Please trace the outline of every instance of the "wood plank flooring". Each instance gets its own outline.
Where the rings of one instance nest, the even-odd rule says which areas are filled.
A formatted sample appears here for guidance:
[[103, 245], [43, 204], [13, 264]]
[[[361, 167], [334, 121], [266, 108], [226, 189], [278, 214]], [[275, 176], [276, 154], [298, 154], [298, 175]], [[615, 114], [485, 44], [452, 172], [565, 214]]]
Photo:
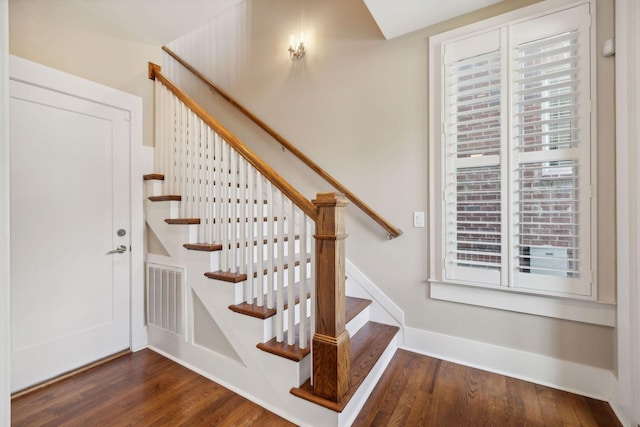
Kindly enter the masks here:
[[53, 385], [12, 400], [12, 426], [168, 426], [290, 426], [294, 425], [259, 406], [215, 383], [150, 350], [144, 350], [129, 354]]
[[[12, 403], [12, 426], [263, 426], [276, 427], [294, 425], [280, 417], [150, 350], [143, 350], [122, 357], [50, 386], [15, 399]], [[608, 404], [604, 402], [405, 351], [399, 349], [353, 425], [357, 426], [436, 426], [440, 427], [529, 426], [595, 426], [608, 427], [621, 426]]]
[[608, 403], [523, 381], [402, 350], [398, 350], [354, 423], [353, 427], [374, 426], [444, 426], [448, 427], [491, 426], [561, 426], [565, 427], [580, 426], [616, 427], [621, 425]]

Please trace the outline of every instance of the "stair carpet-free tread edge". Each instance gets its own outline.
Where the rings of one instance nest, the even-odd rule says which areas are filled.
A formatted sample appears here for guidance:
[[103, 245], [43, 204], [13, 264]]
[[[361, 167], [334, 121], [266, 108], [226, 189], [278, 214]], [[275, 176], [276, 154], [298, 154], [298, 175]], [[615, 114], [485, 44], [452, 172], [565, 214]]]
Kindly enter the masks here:
[[[218, 271], [213, 272], [208, 272], [203, 274], [208, 278], [218, 280], [226, 281], [232, 283], [238, 283], [246, 280], [248, 276], [244, 273], [230, 272]], [[294, 267], [300, 265], [300, 258], [297, 254], [294, 259]], [[278, 271], [277, 260], [274, 260], [274, 267], [273, 271], [276, 272]], [[256, 269], [254, 265], [254, 278], [257, 278], [258, 274], [257, 267]], [[263, 266], [263, 275], [266, 275], [268, 272], [268, 268]], [[285, 270], [289, 268], [289, 263], [287, 262], [282, 265]], [[307, 255], [306, 260], [307, 263], [311, 261], [310, 255]]]
[[397, 326], [388, 325], [369, 321], [350, 339], [350, 389], [340, 402], [334, 402], [314, 394], [312, 387], [309, 380], [299, 387], [292, 388], [290, 392], [294, 395], [337, 412], [342, 412], [362, 383], [396, 335], [399, 330]]
[[160, 180], [164, 181], [165, 178], [163, 174], [147, 174], [142, 176], [144, 181], [155, 180]]
[[[203, 251], [210, 252], [219, 251], [223, 249], [223, 245], [214, 243], [187, 243], [182, 246], [188, 250]], [[253, 240], [253, 246], [258, 246], [258, 240]], [[263, 238], [263, 244], [267, 244], [268, 240]], [[236, 248], [240, 248], [241, 244], [236, 242]], [[277, 243], [278, 238], [274, 238], [274, 243]], [[299, 235], [295, 236], [296, 240], [299, 240]], [[227, 244], [228, 248], [231, 249], [231, 244]], [[288, 236], [285, 236], [285, 241], [288, 241]]]
[[149, 196], [148, 199], [152, 202], [175, 201], [180, 201], [182, 200], [182, 196], [178, 195], [161, 195], [159, 196]]
[[[267, 297], [266, 293], [263, 297], [263, 303], [260, 307], [257, 303], [257, 298], [254, 298], [253, 303], [243, 302], [239, 304], [231, 305], [228, 308], [234, 312], [262, 319], [266, 319], [276, 314], [276, 308], [267, 308]], [[296, 282], [294, 289], [294, 296], [295, 300], [294, 305], [300, 303], [300, 284]], [[284, 308], [288, 309], [288, 299], [289, 297], [288, 288], [285, 288], [284, 297]], [[273, 294], [274, 302], [277, 298], [277, 290], [274, 290], [274, 296]], [[310, 292], [307, 292], [306, 299], [310, 298]]]
[[183, 247], [189, 250], [201, 251], [208, 252], [213, 252], [222, 250], [223, 245], [219, 244], [199, 243], [186, 243], [188, 244], [183, 244]]
[[295, 342], [292, 346], [288, 344], [288, 331], [284, 331], [282, 342], [278, 342], [275, 337], [267, 342], [257, 344], [257, 348], [263, 351], [297, 362], [301, 361], [306, 356], [310, 353], [309, 337], [310, 335], [309, 330], [310, 321], [309, 317], [306, 324], [307, 330], [307, 341], [305, 349], [300, 347], [299, 331], [300, 325], [296, 323], [295, 332]]
[[[305, 348], [300, 348], [299, 341], [299, 324], [296, 324], [296, 330], [295, 345], [287, 345], [287, 331], [286, 331], [282, 342], [277, 342], [275, 337], [267, 342], [257, 344], [258, 348], [269, 353], [295, 361], [301, 361], [306, 355], [310, 353], [309, 341]], [[345, 312], [346, 323], [354, 318], [368, 306], [372, 301], [354, 297], [346, 297], [346, 314]], [[307, 322], [307, 338], [312, 336], [309, 329], [310, 322]], [[273, 309], [273, 314], [275, 314], [275, 309]], [[296, 304], [300, 302], [297, 299]]]
[[196, 225], [201, 223], [201, 222], [200, 218], [172, 218], [168, 219], [164, 219], [166, 223], [172, 225]]

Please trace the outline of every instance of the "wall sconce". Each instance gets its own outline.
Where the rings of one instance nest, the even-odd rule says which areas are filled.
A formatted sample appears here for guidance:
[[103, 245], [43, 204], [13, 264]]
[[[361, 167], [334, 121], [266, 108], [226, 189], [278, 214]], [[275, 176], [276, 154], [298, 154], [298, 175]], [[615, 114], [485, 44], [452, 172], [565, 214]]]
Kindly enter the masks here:
[[304, 32], [301, 32], [300, 40], [296, 45], [293, 34], [290, 37], [290, 44], [288, 49], [289, 55], [291, 60], [295, 60], [300, 59], [306, 55], [306, 49], [304, 45]]

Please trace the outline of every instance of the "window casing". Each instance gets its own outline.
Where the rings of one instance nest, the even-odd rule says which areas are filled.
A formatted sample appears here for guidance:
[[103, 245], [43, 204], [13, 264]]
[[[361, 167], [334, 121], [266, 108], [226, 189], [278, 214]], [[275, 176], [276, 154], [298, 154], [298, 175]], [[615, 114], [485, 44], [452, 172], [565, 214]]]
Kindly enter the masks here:
[[595, 204], [591, 189], [595, 181], [594, 138], [595, 118], [591, 109], [595, 82], [592, 48], [593, 42], [592, 25], [593, 3], [589, 1], [558, 5], [557, 0], [553, 10], [538, 11], [535, 15], [478, 29], [478, 24], [466, 33], [463, 28], [431, 38], [431, 103], [430, 175], [431, 211], [430, 281], [437, 284], [465, 285], [526, 293], [595, 300], [594, 266]]

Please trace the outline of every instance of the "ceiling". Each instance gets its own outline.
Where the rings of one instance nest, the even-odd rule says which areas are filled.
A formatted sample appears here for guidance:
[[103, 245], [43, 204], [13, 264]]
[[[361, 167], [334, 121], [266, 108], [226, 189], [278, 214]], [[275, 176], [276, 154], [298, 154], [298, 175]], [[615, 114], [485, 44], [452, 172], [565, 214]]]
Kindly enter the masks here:
[[377, 0], [363, 0], [386, 39], [397, 37], [432, 25], [488, 6], [501, 1], [501, 0]]
[[[94, 14], [131, 34], [137, 39], [156, 44], [166, 44], [184, 34], [210, 21], [222, 12], [243, 0], [74, 0], [70, 1], [87, 12]], [[391, 39], [457, 16], [497, 3], [502, 0], [363, 0], [377, 24], [386, 39]]]

